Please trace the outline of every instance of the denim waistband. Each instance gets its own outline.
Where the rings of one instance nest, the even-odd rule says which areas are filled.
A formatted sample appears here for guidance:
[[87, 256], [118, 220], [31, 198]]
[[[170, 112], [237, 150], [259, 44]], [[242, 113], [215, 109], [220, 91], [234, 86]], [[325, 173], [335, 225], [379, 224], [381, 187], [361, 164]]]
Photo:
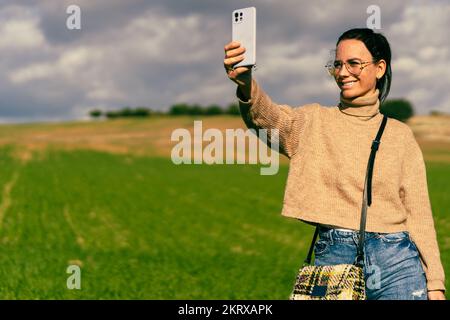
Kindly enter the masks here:
[[[326, 227], [328, 226], [319, 225], [318, 230], [320, 239], [322, 239], [340, 242], [353, 242], [359, 240], [359, 230], [344, 230], [336, 228]], [[409, 233], [407, 231], [403, 231], [392, 233], [369, 232], [365, 231], [365, 239], [367, 240], [373, 238], [381, 238], [387, 236], [385, 235], [390, 235], [405, 236], [409, 237]]]

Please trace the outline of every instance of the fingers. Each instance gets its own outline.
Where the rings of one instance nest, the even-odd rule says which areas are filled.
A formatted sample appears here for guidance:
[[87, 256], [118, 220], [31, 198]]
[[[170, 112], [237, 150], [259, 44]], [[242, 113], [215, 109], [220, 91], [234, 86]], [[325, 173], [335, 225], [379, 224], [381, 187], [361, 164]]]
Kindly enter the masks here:
[[[248, 67], [239, 67], [235, 69], [231, 69], [227, 71], [228, 76], [232, 79], [236, 79], [237, 77], [243, 73], [244, 73], [250, 70]], [[240, 82], [239, 84], [241, 84]]]
[[240, 46], [234, 49], [231, 49], [225, 50], [225, 58], [235, 57], [236, 56], [242, 54], [246, 51], [244, 47], [240, 47]]
[[226, 45], [225, 44], [224, 50], [227, 51], [231, 49], [232, 49], [236, 48], [240, 46], [240, 43], [237, 41], [231, 41], [231, 42]]
[[233, 66], [241, 61], [245, 58], [243, 54], [245, 52], [245, 48], [240, 46], [240, 43], [237, 41], [233, 41], [224, 46], [225, 53], [224, 62], [224, 66], [227, 71], [228, 74], [230, 70], [233, 70]]
[[248, 67], [239, 67], [235, 69], [234, 70], [236, 74], [236, 76], [238, 76], [244, 73], [249, 71], [251, 69]]
[[237, 41], [233, 41], [229, 43], [224, 47], [225, 52], [224, 63], [224, 64], [229, 65], [236, 63], [244, 59], [243, 54], [246, 51], [244, 47], [241, 47], [239, 42]]
[[236, 64], [241, 61], [245, 58], [244, 55], [240, 55], [230, 58], [228, 58], [224, 59], [224, 65], [227, 66], [231, 67], [235, 64]]
[[238, 41], [233, 41], [224, 46], [225, 55], [224, 60], [224, 66], [226, 70], [227, 74], [229, 78], [234, 79], [241, 74], [248, 71], [250, 69], [246, 67], [239, 67], [235, 69], [233, 68], [235, 64], [239, 63], [241, 61], [245, 58], [244, 54], [246, 50], [242, 47]]

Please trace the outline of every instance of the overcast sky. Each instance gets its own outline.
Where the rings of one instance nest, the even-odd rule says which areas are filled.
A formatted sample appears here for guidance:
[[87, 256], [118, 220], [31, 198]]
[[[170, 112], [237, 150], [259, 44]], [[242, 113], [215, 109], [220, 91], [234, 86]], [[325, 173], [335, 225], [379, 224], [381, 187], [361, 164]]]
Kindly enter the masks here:
[[[223, 68], [223, 46], [231, 40], [231, 12], [235, 9], [254, 5], [257, 10], [257, 69], [254, 73], [255, 78], [274, 101], [295, 106], [313, 102], [329, 105], [338, 104], [339, 91], [333, 80], [327, 76], [324, 66], [340, 34], [352, 27], [365, 27], [368, 15], [365, 11], [370, 4], [379, 5], [381, 13], [381, 32], [389, 39], [393, 53], [393, 81], [390, 98], [404, 97], [412, 102], [417, 113], [424, 114], [432, 110], [450, 111], [450, 1], [346, 1], [273, 1], [149, 0], [42, 0], [38, 1], [0, 1], [0, 122], [48, 121], [86, 118], [88, 111], [95, 108], [112, 109], [128, 106], [145, 106], [155, 109], [167, 110], [172, 104], [180, 102], [227, 105], [235, 101], [235, 84], [227, 78]], [[81, 30], [67, 30], [66, 25], [66, 7], [76, 3], [81, 9]]]

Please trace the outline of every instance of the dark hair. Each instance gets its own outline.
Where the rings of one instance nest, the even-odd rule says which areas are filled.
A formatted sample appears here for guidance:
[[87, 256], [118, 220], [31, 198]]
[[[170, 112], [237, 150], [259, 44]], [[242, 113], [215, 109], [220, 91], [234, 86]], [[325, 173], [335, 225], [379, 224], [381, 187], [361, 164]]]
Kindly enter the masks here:
[[375, 62], [384, 59], [386, 62], [386, 71], [382, 78], [377, 81], [376, 88], [379, 89], [379, 98], [381, 105], [389, 94], [392, 79], [391, 58], [391, 51], [390, 46], [385, 36], [380, 33], [375, 33], [372, 29], [366, 28], [355, 28], [347, 31], [342, 34], [337, 41], [336, 46], [338, 45], [340, 41], [348, 39], [354, 39], [362, 41], [373, 57]]

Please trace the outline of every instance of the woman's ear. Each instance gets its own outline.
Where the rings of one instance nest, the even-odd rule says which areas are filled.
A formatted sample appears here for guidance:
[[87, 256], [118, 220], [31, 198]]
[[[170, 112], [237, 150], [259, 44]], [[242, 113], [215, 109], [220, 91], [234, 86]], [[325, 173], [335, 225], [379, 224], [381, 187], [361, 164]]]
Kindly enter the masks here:
[[386, 61], [383, 59], [382, 59], [378, 61], [376, 65], [376, 76], [377, 80], [381, 79], [382, 78], [386, 71]]

